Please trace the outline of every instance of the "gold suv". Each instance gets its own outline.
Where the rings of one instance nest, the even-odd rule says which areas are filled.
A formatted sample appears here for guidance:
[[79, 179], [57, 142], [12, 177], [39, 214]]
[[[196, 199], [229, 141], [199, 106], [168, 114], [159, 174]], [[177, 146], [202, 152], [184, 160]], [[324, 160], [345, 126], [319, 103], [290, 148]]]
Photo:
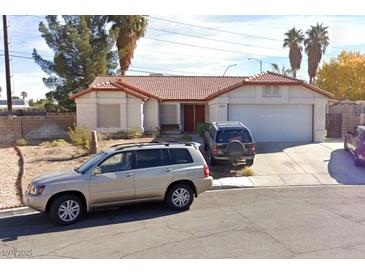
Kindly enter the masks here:
[[124, 145], [117, 145], [95, 155], [79, 167], [71, 170], [49, 173], [34, 179], [25, 194], [25, 204], [36, 210], [49, 214], [53, 222], [62, 225], [67, 225], [77, 222], [81, 217], [83, 213], [89, 212], [94, 208], [104, 206], [143, 201], [165, 201], [168, 206], [177, 210], [188, 210], [195, 196], [211, 188], [213, 179], [209, 175], [209, 169], [199, 149], [200, 143], [188, 142], [190, 143], [155, 143]]

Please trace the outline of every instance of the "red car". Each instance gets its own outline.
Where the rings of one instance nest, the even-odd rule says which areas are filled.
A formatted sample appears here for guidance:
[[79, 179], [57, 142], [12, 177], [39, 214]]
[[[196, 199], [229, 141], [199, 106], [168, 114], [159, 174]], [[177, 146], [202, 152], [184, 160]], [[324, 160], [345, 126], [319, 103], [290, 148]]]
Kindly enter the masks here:
[[344, 144], [344, 148], [352, 153], [354, 157], [354, 163], [356, 166], [360, 166], [365, 164], [365, 126], [359, 126], [355, 127], [354, 131], [349, 131], [345, 136]]

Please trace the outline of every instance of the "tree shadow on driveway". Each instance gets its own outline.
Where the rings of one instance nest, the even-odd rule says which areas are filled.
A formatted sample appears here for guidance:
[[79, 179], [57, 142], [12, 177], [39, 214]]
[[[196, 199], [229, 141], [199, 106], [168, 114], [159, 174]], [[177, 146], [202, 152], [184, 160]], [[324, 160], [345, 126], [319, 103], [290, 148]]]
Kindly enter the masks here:
[[54, 225], [46, 215], [41, 213], [5, 218], [0, 219], [0, 241], [5, 242], [9, 242], [14, 241], [23, 236], [37, 235], [42, 234], [75, 230], [93, 227], [104, 226], [116, 224], [129, 223], [138, 221], [152, 219], [181, 213], [184, 211], [178, 211], [167, 209], [164, 203], [154, 202], [139, 204], [116, 207], [104, 208], [97, 209], [95, 212], [85, 215], [78, 223], [67, 226], [60, 226]]
[[351, 153], [343, 149], [338, 149], [331, 152], [330, 158], [328, 166], [328, 171], [331, 177], [335, 179], [339, 184], [350, 185], [365, 185], [365, 166], [361, 166], [359, 167], [354, 165], [354, 161], [353, 157]]

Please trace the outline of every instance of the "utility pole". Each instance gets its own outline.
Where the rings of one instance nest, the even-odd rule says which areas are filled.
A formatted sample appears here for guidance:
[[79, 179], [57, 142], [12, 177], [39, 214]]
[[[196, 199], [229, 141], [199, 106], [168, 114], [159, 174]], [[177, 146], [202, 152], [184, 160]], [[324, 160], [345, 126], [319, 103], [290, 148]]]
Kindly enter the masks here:
[[3, 15], [3, 26], [4, 46], [5, 66], [6, 83], [7, 95], [7, 105], [9, 113], [11, 110], [12, 112], [12, 101], [11, 90], [10, 71], [10, 65], [9, 50], [8, 33], [8, 29], [6, 15]]

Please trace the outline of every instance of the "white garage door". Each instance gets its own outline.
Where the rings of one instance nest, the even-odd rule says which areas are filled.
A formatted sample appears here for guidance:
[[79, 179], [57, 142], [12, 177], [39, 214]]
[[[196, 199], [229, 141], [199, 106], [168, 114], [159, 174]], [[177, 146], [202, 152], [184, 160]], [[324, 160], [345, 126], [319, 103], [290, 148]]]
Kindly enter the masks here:
[[232, 121], [240, 121], [249, 128], [256, 142], [280, 142], [284, 141], [291, 142], [312, 142], [312, 105], [255, 105], [233, 104], [229, 104], [228, 119]]

